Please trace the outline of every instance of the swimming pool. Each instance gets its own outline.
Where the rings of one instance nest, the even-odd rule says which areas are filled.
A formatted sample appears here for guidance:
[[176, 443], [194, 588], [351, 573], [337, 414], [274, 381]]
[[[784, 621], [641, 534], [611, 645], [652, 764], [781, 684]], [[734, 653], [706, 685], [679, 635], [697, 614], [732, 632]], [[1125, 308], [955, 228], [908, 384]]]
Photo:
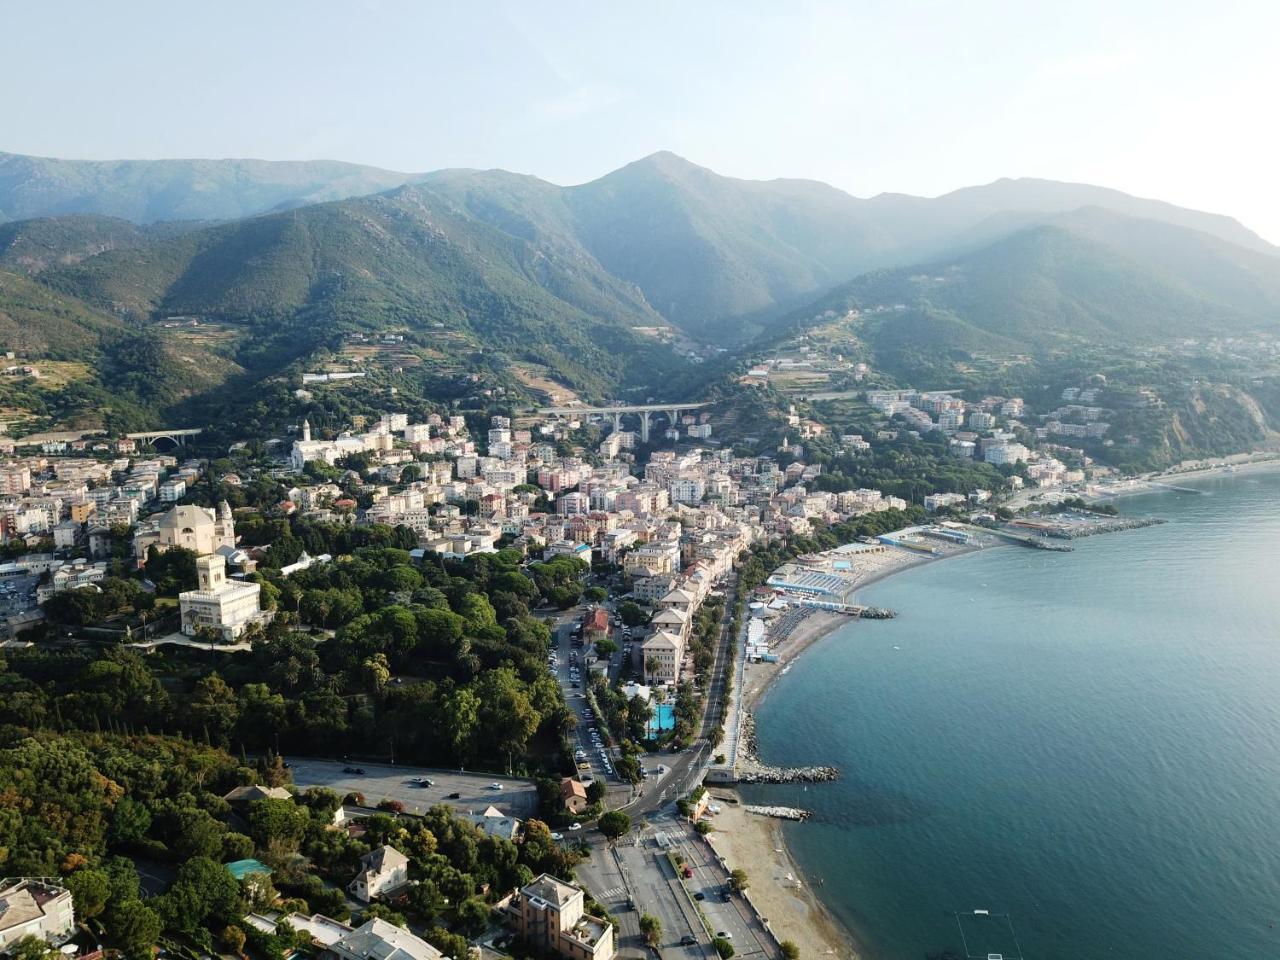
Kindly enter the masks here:
[[674, 705], [666, 703], [653, 704], [653, 714], [648, 725], [648, 731], [650, 735], [655, 735], [663, 731], [674, 729], [675, 723]]

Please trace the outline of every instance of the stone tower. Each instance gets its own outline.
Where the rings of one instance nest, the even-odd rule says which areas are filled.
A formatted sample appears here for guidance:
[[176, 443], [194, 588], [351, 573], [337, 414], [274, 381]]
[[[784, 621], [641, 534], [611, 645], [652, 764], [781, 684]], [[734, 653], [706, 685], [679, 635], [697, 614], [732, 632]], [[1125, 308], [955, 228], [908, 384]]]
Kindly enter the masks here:
[[196, 560], [198, 579], [198, 590], [207, 593], [216, 593], [222, 588], [226, 581], [225, 558], [219, 554], [213, 554], [200, 557]]

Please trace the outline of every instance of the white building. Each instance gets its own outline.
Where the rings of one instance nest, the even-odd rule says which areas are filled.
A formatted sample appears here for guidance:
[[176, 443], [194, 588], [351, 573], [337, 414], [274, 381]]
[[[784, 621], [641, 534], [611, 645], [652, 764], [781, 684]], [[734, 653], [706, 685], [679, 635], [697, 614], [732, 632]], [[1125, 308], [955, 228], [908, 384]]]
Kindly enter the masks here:
[[366, 903], [389, 891], [407, 884], [409, 879], [409, 862], [406, 856], [389, 845], [384, 845], [361, 857], [361, 869], [348, 887], [349, 892], [359, 900]]
[[67, 941], [74, 931], [75, 923], [72, 898], [69, 890], [41, 878], [9, 878], [0, 883], [0, 953], [4, 952], [26, 937], [35, 937], [55, 947]]
[[226, 576], [226, 560], [220, 553], [197, 558], [198, 589], [179, 593], [182, 633], [193, 637], [201, 627], [217, 630], [225, 640], [234, 640], [253, 624], [269, 618], [260, 608], [260, 584], [247, 581], [227, 581]]
[[186, 494], [187, 488], [186, 481], [180, 478], [173, 478], [165, 481], [160, 485], [159, 492], [159, 499], [164, 502], [175, 502], [179, 500]]
[[1017, 443], [996, 444], [987, 448], [983, 455], [986, 462], [995, 465], [1011, 465], [1021, 461], [1027, 461], [1030, 451], [1023, 444]]
[[380, 918], [374, 918], [327, 946], [321, 957], [339, 960], [443, 960], [444, 954], [410, 932]]

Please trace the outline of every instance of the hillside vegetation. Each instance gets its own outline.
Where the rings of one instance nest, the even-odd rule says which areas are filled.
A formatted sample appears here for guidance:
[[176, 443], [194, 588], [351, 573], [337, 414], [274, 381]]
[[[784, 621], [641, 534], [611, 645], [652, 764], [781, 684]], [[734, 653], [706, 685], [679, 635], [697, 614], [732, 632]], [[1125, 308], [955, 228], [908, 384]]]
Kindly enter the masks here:
[[[548, 256], [566, 257], [596, 276], [607, 274], [610, 298], [624, 285], [659, 315], [697, 338], [736, 346], [769, 329], [776, 318], [863, 272], [922, 262], [978, 248], [1036, 225], [1068, 225], [1083, 236], [1121, 247], [1135, 240], [1135, 221], [1178, 227], [1193, 239], [1183, 251], [1193, 263], [1202, 247], [1211, 262], [1227, 247], [1257, 256], [1251, 268], [1274, 274], [1276, 249], [1232, 219], [1086, 185], [1027, 179], [1002, 180], [928, 199], [888, 193], [863, 200], [816, 181], [786, 179], [755, 181], [726, 177], [663, 151], [579, 186], [562, 187], [531, 177], [499, 171], [447, 170], [415, 176], [334, 163], [278, 164], [255, 161], [135, 161], [101, 164], [0, 155], [0, 220], [77, 213], [106, 214], [144, 223], [160, 219], [234, 219], [275, 209], [375, 193], [418, 182], [455, 205], [460, 216], [535, 246]], [[1085, 223], [1087, 209], [1105, 214]]]

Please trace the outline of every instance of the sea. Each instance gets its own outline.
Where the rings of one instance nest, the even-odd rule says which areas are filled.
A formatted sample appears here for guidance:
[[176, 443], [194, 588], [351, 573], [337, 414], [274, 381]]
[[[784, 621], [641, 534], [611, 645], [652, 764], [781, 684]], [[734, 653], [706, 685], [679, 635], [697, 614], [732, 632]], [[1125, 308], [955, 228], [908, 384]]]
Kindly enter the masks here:
[[1280, 957], [1280, 472], [1243, 473], [1182, 483], [1196, 492], [1166, 491], [1119, 500], [1122, 515], [1164, 517], [1166, 524], [1076, 540], [1072, 554], [1000, 547], [915, 568], [866, 589], [861, 600], [898, 611], [897, 620], [851, 623], [812, 646], [770, 690], [756, 710], [762, 759], [779, 765], [836, 764], [843, 778], [828, 785], [745, 788], [747, 799], [805, 806], [814, 818], [784, 827], [797, 868], [871, 960], [921, 960], [931, 956], [1027, 958], [1031, 960], [1275, 960]]

